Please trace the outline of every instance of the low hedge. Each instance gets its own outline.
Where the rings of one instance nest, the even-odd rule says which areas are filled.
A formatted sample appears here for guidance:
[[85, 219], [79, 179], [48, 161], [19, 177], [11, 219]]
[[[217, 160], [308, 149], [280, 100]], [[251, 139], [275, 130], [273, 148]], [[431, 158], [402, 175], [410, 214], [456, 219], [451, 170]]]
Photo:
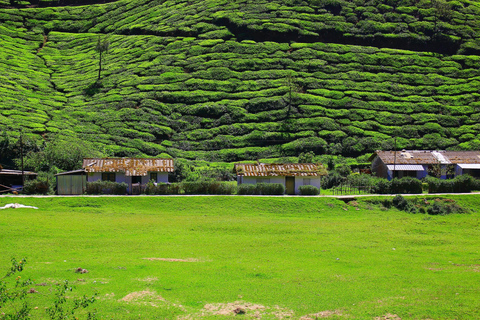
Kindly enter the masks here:
[[280, 183], [260, 183], [258, 184], [241, 184], [237, 190], [237, 194], [242, 195], [283, 195], [285, 192], [285, 186]]
[[217, 181], [198, 181], [194, 182], [183, 182], [179, 185], [184, 194], [218, 194], [227, 195], [234, 194], [236, 190], [236, 186], [232, 183]]
[[304, 185], [298, 187], [300, 195], [319, 195], [320, 193], [320, 189], [314, 186], [310, 185]]
[[175, 194], [179, 194], [180, 192], [180, 184], [176, 183], [168, 184], [170, 183], [159, 183], [155, 185], [151, 180], [145, 187], [145, 194], [150, 195], [160, 195]]
[[480, 183], [476, 179], [469, 175], [463, 175], [450, 179], [446, 180], [428, 176], [425, 178], [425, 182], [428, 183], [428, 187], [429, 193], [468, 193], [474, 190], [479, 190]]
[[378, 194], [420, 194], [423, 192], [422, 187], [422, 182], [418, 179], [411, 177], [405, 177], [400, 179], [394, 179], [390, 181], [384, 179], [380, 179], [376, 181], [372, 188], [372, 192]]
[[108, 181], [103, 181], [100, 180], [92, 182], [87, 182], [86, 187], [86, 194], [105, 194], [124, 195], [127, 193], [127, 189], [128, 185], [124, 182], [120, 183]]

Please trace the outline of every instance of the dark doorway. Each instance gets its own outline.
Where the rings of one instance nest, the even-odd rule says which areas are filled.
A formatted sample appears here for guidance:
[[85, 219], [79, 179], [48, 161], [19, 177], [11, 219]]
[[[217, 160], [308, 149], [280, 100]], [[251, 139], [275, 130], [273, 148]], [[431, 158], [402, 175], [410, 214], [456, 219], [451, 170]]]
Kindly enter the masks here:
[[294, 195], [295, 193], [295, 177], [286, 177], [286, 193], [289, 195]]

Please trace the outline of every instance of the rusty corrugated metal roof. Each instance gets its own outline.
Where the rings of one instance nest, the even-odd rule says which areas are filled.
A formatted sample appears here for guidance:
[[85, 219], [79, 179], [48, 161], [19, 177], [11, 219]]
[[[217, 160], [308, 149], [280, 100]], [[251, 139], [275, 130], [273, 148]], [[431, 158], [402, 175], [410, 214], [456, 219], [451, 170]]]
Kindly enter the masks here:
[[88, 158], [83, 160], [83, 167], [86, 172], [125, 172], [125, 176], [146, 176], [148, 172], [173, 172], [174, 170], [173, 159], [163, 159], [141, 158]]
[[436, 164], [440, 163], [445, 164], [461, 164], [459, 163], [469, 164], [480, 163], [480, 151], [447, 151], [425, 150], [403, 150], [401, 151], [376, 151], [376, 155], [381, 159], [384, 164]]
[[235, 168], [237, 175], [242, 176], [320, 176], [328, 174], [326, 170], [321, 164], [301, 163], [299, 164], [235, 164]]

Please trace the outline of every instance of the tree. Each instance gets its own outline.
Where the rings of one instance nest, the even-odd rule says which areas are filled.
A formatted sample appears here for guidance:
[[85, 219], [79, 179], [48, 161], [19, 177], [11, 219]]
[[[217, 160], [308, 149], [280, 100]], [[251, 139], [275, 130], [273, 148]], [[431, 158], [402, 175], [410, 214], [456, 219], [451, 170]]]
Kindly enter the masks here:
[[284, 86], [288, 87], [288, 91], [287, 95], [284, 99], [286, 104], [287, 104], [287, 111], [286, 118], [287, 120], [290, 116], [294, 106], [294, 99], [297, 98], [297, 94], [301, 91], [301, 87], [297, 84], [296, 80], [293, 75], [293, 72], [290, 71], [284, 81]]
[[105, 58], [101, 55], [108, 53], [108, 51], [110, 43], [108, 40], [109, 39], [103, 39], [103, 41], [99, 35], [98, 40], [95, 49], [99, 54], [99, 62], [98, 81], [99, 81], [101, 77], [102, 63], [103, 58]]

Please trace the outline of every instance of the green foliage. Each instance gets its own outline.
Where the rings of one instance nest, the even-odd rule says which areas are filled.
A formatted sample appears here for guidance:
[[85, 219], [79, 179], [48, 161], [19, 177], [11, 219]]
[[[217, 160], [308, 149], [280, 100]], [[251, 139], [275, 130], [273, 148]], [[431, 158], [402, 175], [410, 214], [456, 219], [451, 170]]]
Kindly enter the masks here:
[[[27, 262], [25, 258], [19, 261], [12, 257], [10, 270], [0, 280], [0, 305], [1, 311], [0, 318], [14, 320], [31, 319], [31, 314], [32, 308], [29, 295], [38, 292], [30, 286], [36, 284], [30, 279], [23, 280], [21, 276], [17, 276], [15, 280], [11, 280], [14, 275], [23, 271]], [[87, 308], [96, 301], [97, 293], [90, 297], [85, 295], [81, 298], [73, 297], [67, 297], [67, 293], [73, 291], [73, 287], [69, 286], [69, 281], [65, 280], [62, 284], [58, 284], [55, 292], [52, 306], [44, 308], [48, 318], [52, 320], [71, 319], [78, 319], [78, 311]], [[86, 312], [86, 320], [94, 320], [98, 319], [96, 310]]]
[[23, 194], [27, 194], [31, 195], [36, 194], [42, 194], [44, 195], [49, 194], [51, 195], [55, 193], [54, 189], [56, 181], [54, 175], [51, 173], [43, 172], [39, 172], [37, 179], [27, 180], [25, 182], [22, 191]]
[[155, 184], [153, 181], [149, 181], [145, 187], [145, 194], [150, 195], [160, 195], [175, 194], [179, 194], [180, 192], [180, 185], [177, 183], [159, 183]]
[[474, 190], [479, 190], [479, 182], [471, 176], [466, 174], [464, 175], [454, 177], [456, 178], [446, 180], [429, 176], [425, 178], [426, 183], [428, 183], [428, 187], [429, 193], [468, 193]]
[[308, 185], [302, 185], [304, 186], [299, 186], [298, 190], [299, 190], [300, 195], [319, 195], [320, 193], [320, 189], [314, 186]]
[[17, 320], [26, 319], [30, 319], [30, 315], [29, 313], [32, 308], [27, 298], [28, 291], [27, 289], [32, 283], [31, 279], [22, 280], [21, 276], [17, 276], [15, 280], [11, 278], [16, 274], [22, 272], [27, 261], [25, 258], [19, 261], [12, 257], [10, 270], [0, 279], [0, 293], [1, 319], [13, 319]]
[[242, 195], [281, 195], [285, 194], [285, 186], [280, 183], [259, 183], [257, 184], [242, 184], [238, 186], [237, 194]]
[[[73, 318], [77, 310], [85, 309], [96, 301], [96, 294], [90, 297], [84, 296], [80, 298], [75, 298], [67, 297], [67, 294], [73, 290], [67, 279], [62, 283], [57, 285], [54, 302], [53, 306], [46, 308], [46, 312], [50, 319], [55, 320], [60, 320]], [[87, 320], [93, 320], [98, 319], [96, 311], [89, 311], [87, 315]]]
[[212, 181], [197, 181], [195, 182], [182, 182], [180, 186], [181, 190], [186, 194], [220, 194], [227, 195], [234, 194], [236, 190], [236, 184], [228, 182]]
[[124, 182], [120, 183], [109, 181], [96, 180], [98, 181], [87, 182], [86, 187], [86, 194], [91, 194], [96, 195], [103, 194], [124, 195], [127, 193], [127, 189], [128, 185]]

